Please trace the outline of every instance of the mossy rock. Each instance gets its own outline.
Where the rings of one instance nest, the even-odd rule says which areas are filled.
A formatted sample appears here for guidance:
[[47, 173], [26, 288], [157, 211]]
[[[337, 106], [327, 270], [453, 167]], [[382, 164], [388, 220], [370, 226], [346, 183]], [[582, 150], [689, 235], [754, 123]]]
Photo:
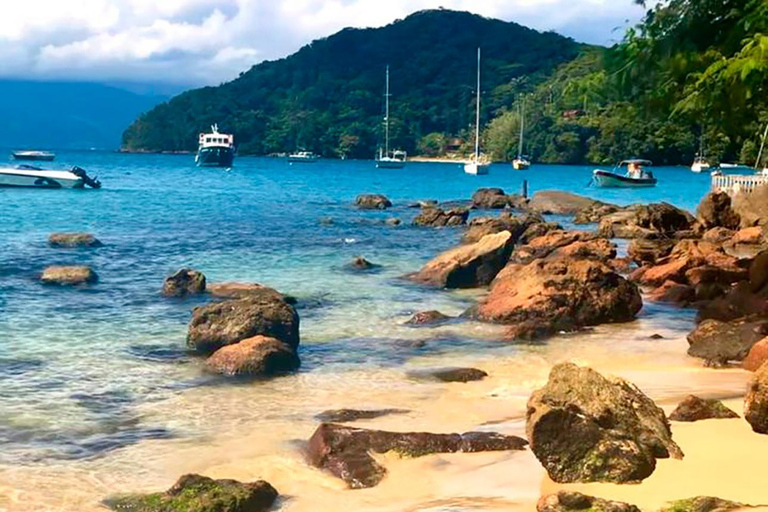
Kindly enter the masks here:
[[191, 474], [182, 476], [168, 491], [161, 493], [125, 495], [104, 499], [104, 504], [112, 510], [123, 512], [261, 512], [271, 508], [278, 495], [277, 491], [268, 483], [262, 480], [245, 484], [234, 480], [216, 480], [198, 475]]
[[671, 502], [664, 508], [658, 512], [723, 512], [745, 508], [746, 505], [714, 497], [699, 496], [697, 497]]

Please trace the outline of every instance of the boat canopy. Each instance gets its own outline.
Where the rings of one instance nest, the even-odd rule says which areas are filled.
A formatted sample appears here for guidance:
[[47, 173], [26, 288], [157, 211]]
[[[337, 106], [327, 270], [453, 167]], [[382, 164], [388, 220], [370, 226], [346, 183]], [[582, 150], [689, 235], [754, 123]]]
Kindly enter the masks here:
[[652, 162], [648, 160], [642, 159], [630, 159], [622, 161], [617, 165], [622, 166], [632, 164], [650, 166], [652, 165]]

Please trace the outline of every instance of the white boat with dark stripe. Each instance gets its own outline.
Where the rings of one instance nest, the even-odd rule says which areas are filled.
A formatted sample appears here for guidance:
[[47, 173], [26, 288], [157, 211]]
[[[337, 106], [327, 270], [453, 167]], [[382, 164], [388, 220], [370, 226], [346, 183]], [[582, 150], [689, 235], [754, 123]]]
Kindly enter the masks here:
[[74, 189], [83, 188], [87, 185], [92, 188], [100, 188], [101, 184], [98, 179], [89, 177], [83, 169], [75, 167], [69, 170], [49, 170], [27, 165], [20, 165], [15, 167], [0, 168], [0, 187], [41, 188], [57, 189], [62, 188]]

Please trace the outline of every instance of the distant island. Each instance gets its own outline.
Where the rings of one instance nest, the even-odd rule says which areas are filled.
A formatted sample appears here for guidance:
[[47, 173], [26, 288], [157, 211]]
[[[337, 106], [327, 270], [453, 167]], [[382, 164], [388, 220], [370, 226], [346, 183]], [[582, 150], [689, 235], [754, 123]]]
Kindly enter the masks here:
[[[288, 58], [258, 64], [230, 83], [188, 91], [140, 116], [122, 135], [125, 151], [191, 151], [196, 149], [197, 134], [215, 123], [234, 135], [240, 154], [278, 154], [304, 149], [329, 157], [372, 158], [383, 138], [384, 69], [390, 65], [392, 94], [390, 122], [392, 145], [419, 156], [438, 158], [469, 152], [472, 135], [475, 51], [483, 47], [483, 148], [496, 161], [509, 161], [516, 155], [522, 101], [526, 109], [525, 151], [536, 163], [611, 163], [630, 156], [641, 156], [662, 164], [689, 164], [699, 150], [712, 160], [751, 163], [756, 159], [762, 122], [768, 122], [768, 70], [759, 48], [765, 47], [768, 21], [762, 2], [752, 2], [740, 12], [725, 6], [707, 8], [686, 0], [675, 0], [652, 8], [639, 26], [629, 30], [622, 42], [609, 49], [585, 45], [554, 33], [542, 33], [511, 23], [446, 9], [422, 11], [379, 29], [346, 29], [325, 39], [316, 40]], [[700, 28], [715, 25], [719, 28], [702, 38]]]

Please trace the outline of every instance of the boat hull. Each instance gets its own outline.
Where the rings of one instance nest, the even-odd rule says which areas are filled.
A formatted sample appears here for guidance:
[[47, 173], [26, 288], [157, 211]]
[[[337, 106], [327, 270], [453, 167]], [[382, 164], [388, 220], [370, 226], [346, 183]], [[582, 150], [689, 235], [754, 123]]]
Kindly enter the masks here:
[[15, 160], [28, 161], [44, 161], [49, 162], [55, 160], [55, 155], [48, 153], [32, 153], [14, 152], [12, 155]]
[[640, 188], [655, 187], [657, 183], [657, 179], [653, 178], [631, 178], [607, 171], [595, 170], [593, 174], [593, 182], [596, 187], [605, 188]]
[[79, 189], [84, 187], [84, 180], [80, 177], [68, 171], [41, 171], [10, 169], [0, 169], [0, 187], [29, 188], [41, 188], [56, 189], [60, 188], [75, 189]]
[[196, 164], [201, 167], [231, 167], [234, 160], [234, 150], [232, 147], [222, 146], [213, 146], [199, 149], [196, 158]]
[[530, 168], [530, 162], [523, 160], [515, 160], [512, 162], [512, 166], [514, 170], [526, 170]]
[[711, 170], [711, 166], [708, 164], [702, 164], [694, 163], [691, 167], [691, 171], [695, 173], [700, 173]]
[[405, 167], [405, 162], [400, 160], [388, 159], [382, 159], [376, 161], [376, 167], [386, 169], [401, 169]]
[[475, 175], [485, 175], [489, 174], [490, 164], [479, 163], [472, 162], [464, 164], [464, 172], [468, 174]]

